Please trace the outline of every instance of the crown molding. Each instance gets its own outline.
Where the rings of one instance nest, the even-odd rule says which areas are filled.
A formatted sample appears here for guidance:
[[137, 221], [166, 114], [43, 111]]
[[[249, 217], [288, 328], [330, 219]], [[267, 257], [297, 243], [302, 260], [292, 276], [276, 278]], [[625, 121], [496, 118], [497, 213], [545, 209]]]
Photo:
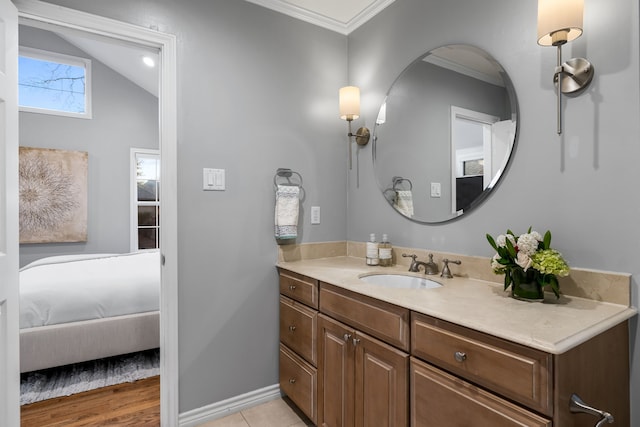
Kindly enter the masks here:
[[295, 18], [342, 34], [347, 35], [368, 21], [384, 9], [396, 0], [377, 0], [357, 14], [346, 23], [314, 12], [297, 6], [282, 0], [246, 0], [246, 1], [268, 8]]

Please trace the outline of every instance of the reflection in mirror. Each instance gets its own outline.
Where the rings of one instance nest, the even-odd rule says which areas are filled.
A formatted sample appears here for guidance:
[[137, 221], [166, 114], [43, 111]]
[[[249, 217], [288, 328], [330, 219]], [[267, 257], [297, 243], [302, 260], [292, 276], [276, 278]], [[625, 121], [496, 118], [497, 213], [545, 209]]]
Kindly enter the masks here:
[[517, 124], [517, 103], [514, 89], [508, 77], [500, 65], [484, 51], [468, 45], [448, 45], [431, 51], [408, 66], [394, 82], [378, 113], [374, 134], [373, 156], [376, 179], [386, 199], [399, 213], [418, 222], [433, 223], [443, 222], [456, 218], [478, 206], [497, 184], [507, 165], [515, 145]]

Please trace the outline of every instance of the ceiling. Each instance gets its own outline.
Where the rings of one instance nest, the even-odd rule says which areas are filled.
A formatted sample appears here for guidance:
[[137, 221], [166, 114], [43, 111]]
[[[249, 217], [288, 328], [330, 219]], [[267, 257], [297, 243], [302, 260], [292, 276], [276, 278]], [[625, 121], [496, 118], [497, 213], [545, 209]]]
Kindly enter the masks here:
[[296, 18], [346, 35], [366, 22], [396, 0], [245, 0]]
[[[35, 24], [23, 20], [22, 24], [33, 25], [53, 32], [80, 49], [152, 94], [157, 97], [159, 81], [158, 67], [150, 68], [144, 65], [140, 59], [144, 56], [152, 56], [158, 64], [158, 53], [147, 47], [127, 43], [106, 37], [91, 35], [78, 31], [65, 29], [45, 24]], [[342, 34], [346, 35], [366, 22], [390, 4], [396, 0], [245, 0], [253, 3]]]

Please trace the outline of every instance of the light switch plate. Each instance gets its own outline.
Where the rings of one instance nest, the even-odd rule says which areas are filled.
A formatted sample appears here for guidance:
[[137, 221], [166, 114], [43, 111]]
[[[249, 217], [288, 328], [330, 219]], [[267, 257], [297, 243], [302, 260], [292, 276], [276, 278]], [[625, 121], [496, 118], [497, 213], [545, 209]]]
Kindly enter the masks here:
[[432, 182], [431, 185], [431, 191], [430, 193], [432, 198], [437, 198], [441, 197], [441, 184], [438, 182]]
[[225, 180], [226, 182], [225, 173], [225, 169], [221, 169], [203, 168], [203, 190], [208, 191], [223, 191], [226, 189]]

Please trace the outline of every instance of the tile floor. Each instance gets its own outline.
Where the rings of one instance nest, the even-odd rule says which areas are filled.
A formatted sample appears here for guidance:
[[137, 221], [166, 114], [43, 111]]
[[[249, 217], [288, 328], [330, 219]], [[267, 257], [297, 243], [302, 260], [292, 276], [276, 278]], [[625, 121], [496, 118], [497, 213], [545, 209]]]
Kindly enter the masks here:
[[313, 426], [310, 420], [306, 417], [286, 398], [273, 400], [265, 403], [222, 418], [199, 425], [198, 427], [304, 427]]

